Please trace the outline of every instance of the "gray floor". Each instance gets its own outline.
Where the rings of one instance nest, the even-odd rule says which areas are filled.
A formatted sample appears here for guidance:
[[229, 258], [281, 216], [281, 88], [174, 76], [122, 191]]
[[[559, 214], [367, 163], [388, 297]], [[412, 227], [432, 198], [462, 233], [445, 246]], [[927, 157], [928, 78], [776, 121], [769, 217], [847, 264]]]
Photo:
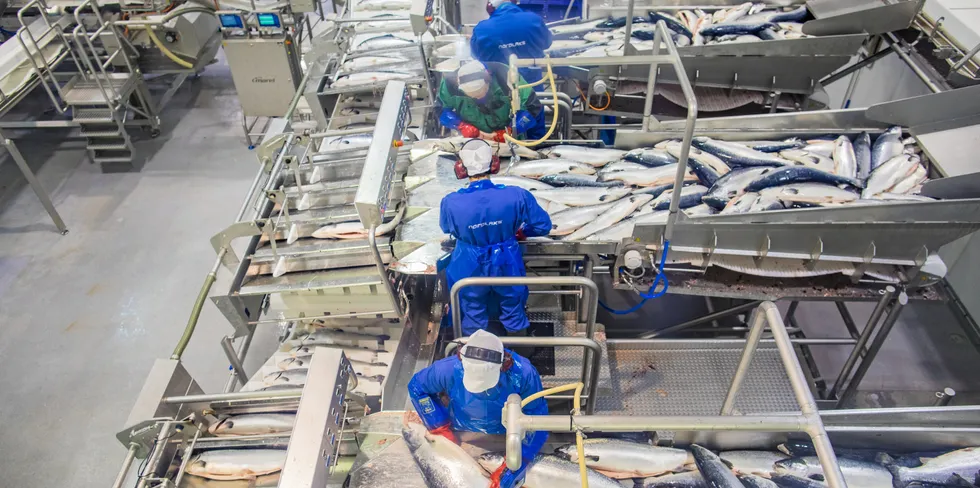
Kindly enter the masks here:
[[[141, 172], [105, 175], [87, 161], [81, 140], [63, 141], [63, 134], [29, 134], [17, 144], [38, 173], [71, 231], [66, 237], [57, 234], [33, 193], [24, 184], [6, 154], [0, 156], [0, 178], [6, 189], [0, 216], [0, 426], [0, 470], [4, 486], [110, 486], [125, 451], [115, 439], [154, 359], [168, 356], [181, 333], [191, 305], [214, 258], [208, 238], [232, 221], [257, 167], [255, 156], [244, 144], [237, 100], [227, 67], [217, 64], [183, 87], [164, 114], [164, 134], [140, 144], [141, 153], [151, 155]], [[217, 342], [230, 328], [213, 306], [206, 305], [196, 335], [185, 356], [187, 369], [210, 391], [221, 390], [228, 373]]]
[[[4, 192], [0, 209], [0, 426], [0, 469], [5, 487], [109, 486], [125, 452], [115, 439], [154, 359], [168, 357], [184, 326], [189, 308], [214, 257], [208, 239], [231, 222], [257, 166], [254, 154], [244, 146], [235, 92], [226, 66], [216, 65], [181, 89], [164, 114], [164, 134], [158, 139], [140, 143], [141, 152], [152, 155], [141, 172], [105, 175], [87, 161], [80, 141], [42, 140], [51, 133], [29, 134], [18, 142], [68, 224], [71, 234], [59, 237], [31, 191], [18, 179], [6, 155], [0, 156], [0, 181]], [[976, 351], [957, 337], [957, 327], [944, 309], [929, 306], [910, 310], [889, 341], [881, 358], [866, 381], [867, 388], [909, 390], [921, 396], [940, 386], [975, 390]], [[187, 368], [207, 391], [219, 391], [228, 376], [217, 342], [230, 329], [214, 307], [208, 303], [184, 359]], [[830, 328], [828, 304], [800, 308], [800, 321], [812, 336], [844, 334]], [[829, 349], [816, 354], [821, 367], [834, 374], [847, 350]], [[271, 330], [263, 330], [254, 343], [250, 371], [269, 350]], [[859, 321], [870, 311], [860, 305], [854, 310]]]

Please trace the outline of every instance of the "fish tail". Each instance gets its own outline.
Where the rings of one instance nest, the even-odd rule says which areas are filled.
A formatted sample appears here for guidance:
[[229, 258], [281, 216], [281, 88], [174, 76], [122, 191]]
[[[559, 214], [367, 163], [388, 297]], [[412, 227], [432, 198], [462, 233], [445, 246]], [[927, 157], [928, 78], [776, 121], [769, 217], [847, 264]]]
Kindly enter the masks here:
[[905, 468], [898, 466], [894, 464], [885, 464], [885, 468], [892, 474], [894, 488], [905, 488], [907, 484], [903, 478]]

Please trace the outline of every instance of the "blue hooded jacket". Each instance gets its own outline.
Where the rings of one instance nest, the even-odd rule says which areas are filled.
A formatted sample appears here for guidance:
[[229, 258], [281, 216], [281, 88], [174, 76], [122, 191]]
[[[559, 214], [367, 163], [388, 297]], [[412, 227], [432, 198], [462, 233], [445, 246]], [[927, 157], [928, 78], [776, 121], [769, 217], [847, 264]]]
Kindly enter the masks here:
[[[512, 365], [505, 371], [501, 371], [497, 386], [480, 393], [470, 393], [463, 385], [463, 367], [458, 354], [440, 360], [415, 374], [408, 384], [409, 396], [424, 425], [430, 430], [450, 424], [454, 430], [495, 434], [506, 434], [501, 419], [502, 409], [510, 393], [517, 393], [523, 399], [543, 390], [539, 374], [532, 364], [524, 357], [505, 349], [512, 359]], [[548, 431], [527, 432], [523, 441], [522, 454], [525, 465], [537, 455], [547, 440]], [[549, 411], [544, 398], [538, 398], [523, 408], [523, 413], [531, 415], [547, 415]], [[443, 393], [449, 396], [449, 407], [444, 406], [439, 397]]]
[[[475, 26], [471, 40], [471, 51], [474, 57], [481, 61], [508, 64], [510, 55], [515, 54], [519, 58], [544, 58], [544, 51], [550, 47], [552, 42], [552, 35], [541, 17], [533, 13], [526, 12], [516, 5], [506, 2], [495, 9], [488, 19], [481, 21]], [[540, 68], [529, 67], [520, 69], [521, 75], [530, 83], [538, 81], [542, 78], [542, 72]]]

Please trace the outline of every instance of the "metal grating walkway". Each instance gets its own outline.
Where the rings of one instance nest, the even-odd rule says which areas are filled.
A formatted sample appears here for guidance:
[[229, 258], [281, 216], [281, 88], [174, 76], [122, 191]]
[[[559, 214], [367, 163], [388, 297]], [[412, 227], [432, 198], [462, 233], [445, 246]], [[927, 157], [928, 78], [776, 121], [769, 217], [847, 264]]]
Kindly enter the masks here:
[[[545, 388], [553, 387], [581, 381], [581, 375], [584, 350], [580, 347], [563, 346], [555, 348], [555, 376], [542, 376], [542, 382]], [[556, 306], [554, 307], [536, 307], [529, 310], [528, 315], [529, 320], [535, 322], [549, 322], [554, 324], [554, 337], [585, 337], [584, 332], [576, 334], [575, 314], [571, 312], [563, 312]], [[599, 343], [602, 353], [599, 376], [599, 393], [605, 394], [610, 392], [611, 377], [610, 362], [606, 345], [605, 333], [600, 325], [597, 325], [595, 340]]]
[[[648, 341], [641, 344], [618, 343], [608, 344], [612, 374], [610, 393], [599, 396], [596, 412], [615, 415], [718, 415], [740, 358], [744, 341], [663, 340], [654, 342]], [[799, 411], [788, 378], [784, 372], [776, 348], [760, 344], [736, 402], [736, 413], [748, 414]]]

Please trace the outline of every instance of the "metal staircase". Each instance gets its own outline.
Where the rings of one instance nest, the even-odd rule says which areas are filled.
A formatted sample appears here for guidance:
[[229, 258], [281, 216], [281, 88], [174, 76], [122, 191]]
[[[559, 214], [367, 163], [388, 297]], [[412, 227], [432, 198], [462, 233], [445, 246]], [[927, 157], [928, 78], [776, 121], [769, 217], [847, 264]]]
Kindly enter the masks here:
[[[86, 0], [74, 11], [75, 27], [72, 32], [72, 44], [79, 64], [79, 72], [61, 90], [64, 102], [72, 111], [72, 119], [78, 123], [82, 134], [86, 138], [88, 154], [92, 162], [100, 164], [104, 172], [125, 171], [141, 168], [142, 162], [137, 159], [131, 138], [127, 131], [127, 125], [147, 125], [154, 134], [159, 132], [159, 119], [150, 101], [148, 89], [141, 73], [132, 58], [133, 52], [114, 25], [105, 21], [95, 0]], [[93, 13], [97, 24], [83, 22], [81, 15], [88, 12]], [[90, 31], [88, 26], [97, 27]]]

